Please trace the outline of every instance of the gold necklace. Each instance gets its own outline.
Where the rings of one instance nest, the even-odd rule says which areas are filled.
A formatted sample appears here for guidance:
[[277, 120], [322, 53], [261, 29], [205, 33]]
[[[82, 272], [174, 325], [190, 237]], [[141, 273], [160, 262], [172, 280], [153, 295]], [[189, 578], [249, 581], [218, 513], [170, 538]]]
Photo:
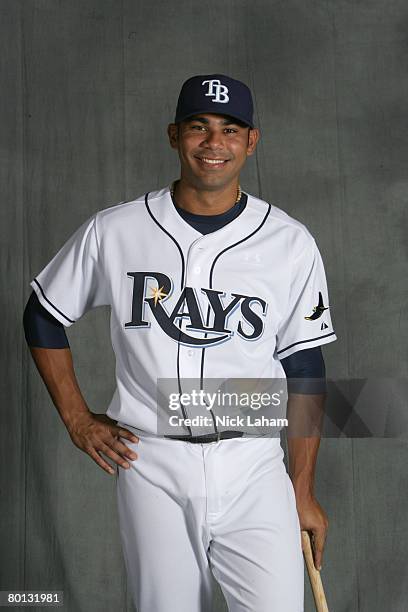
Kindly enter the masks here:
[[[239, 202], [241, 198], [242, 194], [242, 191], [240, 185], [238, 185], [237, 193], [237, 197], [235, 203], [235, 204]], [[174, 197], [175, 186], [175, 182], [173, 182], [171, 187], [170, 192], [171, 196]]]

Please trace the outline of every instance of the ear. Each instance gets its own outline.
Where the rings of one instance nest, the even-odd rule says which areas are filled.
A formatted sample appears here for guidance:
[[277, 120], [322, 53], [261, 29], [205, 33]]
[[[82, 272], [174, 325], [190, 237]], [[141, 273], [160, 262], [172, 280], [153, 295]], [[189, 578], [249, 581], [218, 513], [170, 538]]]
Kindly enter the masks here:
[[171, 122], [168, 126], [167, 131], [169, 139], [170, 146], [173, 148], [177, 149], [178, 147], [178, 125]]
[[252, 155], [255, 151], [258, 142], [260, 138], [260, 132], [258, 128], [254, 128], [249, 130], [248, 139], [247, 154], [248, 156]]

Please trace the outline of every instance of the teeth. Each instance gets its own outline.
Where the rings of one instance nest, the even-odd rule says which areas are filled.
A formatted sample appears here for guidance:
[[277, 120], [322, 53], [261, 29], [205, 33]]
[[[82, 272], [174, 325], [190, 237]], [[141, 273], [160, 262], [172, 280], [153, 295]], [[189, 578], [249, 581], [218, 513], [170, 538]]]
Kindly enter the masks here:
[[225, 163], [224, 162], [224, 160], [215, 160], [206, 158], [202, 158], [202, 161], [206, 162], [204, 163], [209, 163], [214, 165], [219, 164]]

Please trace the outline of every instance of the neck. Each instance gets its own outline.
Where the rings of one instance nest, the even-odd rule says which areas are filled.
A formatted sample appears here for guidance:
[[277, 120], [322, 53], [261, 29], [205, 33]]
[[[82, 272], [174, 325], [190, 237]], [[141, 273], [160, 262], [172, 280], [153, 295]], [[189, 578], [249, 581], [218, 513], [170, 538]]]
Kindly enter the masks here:
[[173, 196], [178, 206], [184, 210], [195, 214], [206, 215], [214, 215], [221, 214], [233, 207], [236, 202], [240, 200], [241, 192], [238, 182], [216, 191], [201, 190], [187, 183], [181, 178], [173, 183], [171, 188], [173, 192]]

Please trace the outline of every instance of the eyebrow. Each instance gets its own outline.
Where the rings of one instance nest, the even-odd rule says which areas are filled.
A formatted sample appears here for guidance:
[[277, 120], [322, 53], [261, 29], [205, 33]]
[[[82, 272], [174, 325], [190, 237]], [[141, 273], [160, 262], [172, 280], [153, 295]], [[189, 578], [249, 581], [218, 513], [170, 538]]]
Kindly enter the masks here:
[[[200, 122], [204, 124], [209, 124], [209, 120], [205, 117], [197, 116], [198, 117], [194, 117], [186, 119], [187, 124], [188, 123], [195, 122]], [[238, 124], [233, 118], [225, 117], [223, 121], [222, 120], [222, 125], [237, 125], [238, 127]]]

